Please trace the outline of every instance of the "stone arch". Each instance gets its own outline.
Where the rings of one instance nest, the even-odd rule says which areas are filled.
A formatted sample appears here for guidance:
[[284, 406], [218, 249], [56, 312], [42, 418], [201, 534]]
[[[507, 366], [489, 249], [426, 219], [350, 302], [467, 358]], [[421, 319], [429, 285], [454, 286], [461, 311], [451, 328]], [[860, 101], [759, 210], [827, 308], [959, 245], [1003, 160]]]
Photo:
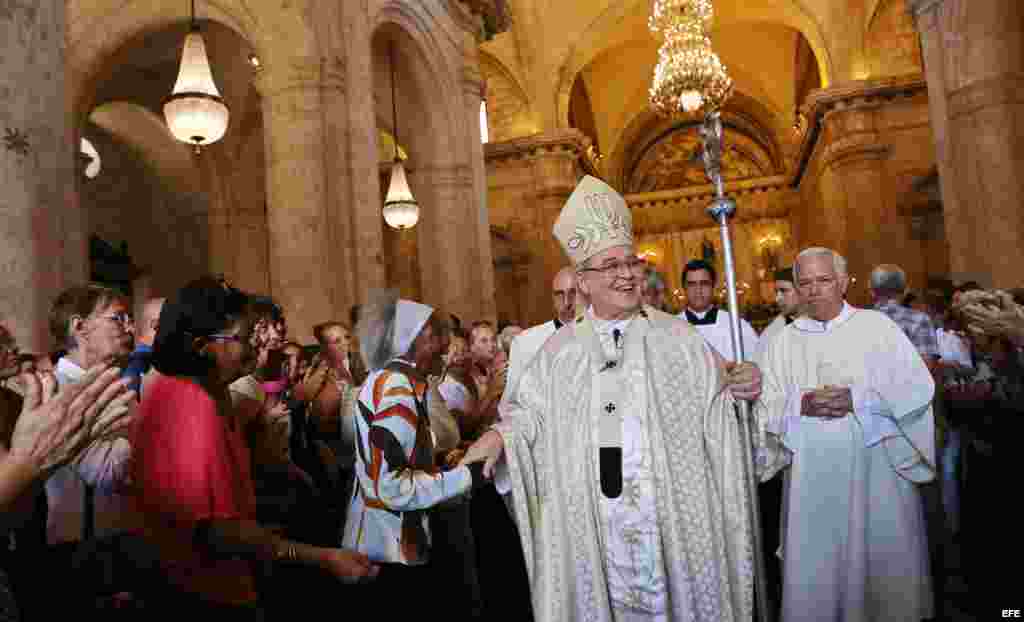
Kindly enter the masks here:
[[[131, 0], [86, 2], [82, 0], [69, 0], [66, 11], [67, 79], [75, 121], [83, 121], [88, 115], [96, 79], [119, 49], [137, 36], [187, 22], [188, 6], [180, 0]], [[251, 45], [263, 63], [264, 71], [287, 70], [291, 57], [318, 57], [314, 35], [305, 18], [295, 9], [289, 9], [278, 3], [249, 3], [242, 0], [211, 0], [197, 5], [197, 17], [217, 22], [233, 30]]]
[[488, 107], [488, 123], [491, 140], [497, 142], [533, 133], [537, 130], [530, 116], [530, 101], [520, 82], [501, 60], [480, 48], [479, 53], [480, 70], [485, 83], [485, 97]]
[[[420, 206], [420, 222], [413, 231], [393, 232], [383, 222], [385, 259], [392, 262], [389, 280], [402, 291], [417, 295], [429, 304], [452, 313], [465, 314], [473, 312], [471, 302], [477, 297], [470, 289], [475, 278], [465, 258], [478, 250], [475, 239], [459, 238], [459, 226], [475, 220], [472, 179], [468, 140], [472, 135], [469, 122], [478, 122], [478, 116], [470, 117], [460, 81], [464, 75], [462, 41], [447, 29], [454, 27], [447, 12], [436, 13], [424, 3], [396, 1], [385, 4], [373, 18], [370, 40], [375, 107], [386, 106], [384, 129], [391, 131], [391, 100], [388, 45], [394, 43], [396, 88], [399, 121], [398, 136], [400, 144], [408, 150], [407, 173], [412, 191]], [[381, 192], [386, 192], [388, 179], [383, 178]], [[456, 239], [466, 240], [464, 246], [451, 243]], [[399, 276], [406, 281], [394, 282]]]
[[877, 78], [923, 72], [923, 56], [919, 37], [912, 18], [905, 5], [904, 0], [876, 0], [867, 22], [863, 37], [864, 59], [868, 78]]
[[[614, 187], [625, 190], [631, 169], [643, 152], [650, 148], [662, 137], [687, 123], [661, 117], [652, 108], [647, 107], [634, 116], [621, 133], [614, 150], [608, 157], [606, 167], [608, 178]], [[775, 174], [780, 174], [785, 168], [785, 156], [783, 146], [778, 139], [777, 115], [759, 100], [741, 92], [736, 92], [723, 110], [723, 118], [726, 125], [747, 136], [769, 156]]]
[[189, 147], [173, 138], [167, 130], [163, 120], [148, 109], [135, 103], [120, 101], [115, 101], [102, 104], [93, 110], [89, 117], [90, 122], [103, 129], [123, 142], [136, 148], [158, 175], [187, 192], [198, 192], [201, 188], [201, 180]]
[[[555, 105], [558, 127], [568, 127], [568, 111], [571, 90], [577, 75], [599, 54], [603, 52], [610, 35], [627, 16], [637, 10], [649, 6], [649, 0], [616, 0], [610, 4], [586, 29], [581, 37], [570, 46], [560, 66]], [[807, 39], [818, 61], [823, 86], [828, 86], [833, 72], [833, 62], [826, 38], [815, 15], [806, 5], [804, 0], [783, 0], [788, 9], [767, 7], [750, 7], [742, 3], [742, 13], [734, 20], [728, 12], [716, 13], [716, 24], [725, 24], [735, 20], [777, 22], [792, 27]]]

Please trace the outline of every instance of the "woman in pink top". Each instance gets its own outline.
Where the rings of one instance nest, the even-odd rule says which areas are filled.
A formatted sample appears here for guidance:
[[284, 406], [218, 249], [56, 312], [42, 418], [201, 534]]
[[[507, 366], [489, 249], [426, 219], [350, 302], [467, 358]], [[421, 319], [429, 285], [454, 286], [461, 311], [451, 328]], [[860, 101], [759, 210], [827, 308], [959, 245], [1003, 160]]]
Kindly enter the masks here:
[[316, 547], [284, 539], [257, 525], [249, 456], [241, 421], [231, 406], [227, 385], [250, 371], [255, 359], [250, 340], [250, 326], [246, 316], [247, 296], [214, 279], [204, 277], [189, 284], [165, 304], [160, 316], [152, 363], [160, 375], [148, 386], [133, 431], [133, 480], [137, 486], [137, 503], [145, 518], [145, 535], [157, 546], [170, 591], [165, 604], [177, 614], [216, 613], [220, 619], [263, 619], [254, 585], [253, 562], [268, 561], [315, 566], [336, 577], [350, 580], [375, 577], [377, 569], [365, 556], [345, 549]]

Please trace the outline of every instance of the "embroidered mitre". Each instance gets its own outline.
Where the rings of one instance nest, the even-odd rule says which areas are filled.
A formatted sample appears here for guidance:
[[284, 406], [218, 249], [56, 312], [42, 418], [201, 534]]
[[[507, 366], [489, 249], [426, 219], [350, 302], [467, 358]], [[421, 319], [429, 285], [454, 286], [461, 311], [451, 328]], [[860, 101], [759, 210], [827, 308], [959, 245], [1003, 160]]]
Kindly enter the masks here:
[[553, 233], [574, 265], [578, 265], [600, 252], [613, 247], [633, 244], [633, 238], [631, 214], [623, 197], [603, 181], [591, 176], [585, 176], [579, 183], [563, 207], [553, 229]]

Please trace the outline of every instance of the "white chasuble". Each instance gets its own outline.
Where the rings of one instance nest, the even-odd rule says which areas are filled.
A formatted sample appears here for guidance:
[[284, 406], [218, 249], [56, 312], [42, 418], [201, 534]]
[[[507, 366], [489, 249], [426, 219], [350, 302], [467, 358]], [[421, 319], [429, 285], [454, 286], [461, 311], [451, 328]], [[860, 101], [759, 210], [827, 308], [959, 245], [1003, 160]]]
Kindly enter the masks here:
[[[918, 484], [934, 478], [934, 423], [930, 404], [934, 393], [933, 379], [916, 349], [897, 325], [880, 313], [846, 306], [836, 319], [824, 323], [801, 317], [768, 343], [761, 357], [764, 391], [756, 410], [763, 435], [764, 479], [785, 467], [786, 489], [782, 521], [783, 599], [782, 622], [909, 622], [933, 617], [925, 526]], [[803, 393], [827, 385], [851, 387], [854, 411], [839, 420], [800, 416]]]
[[[645, 620], [720, 622], [749, 620], [752, 615], [752, 559], [738, 427], [732, 400], [722, 389], [722, 377], [709, 346], [686, 322], [647, 307], [622, 329], [622, 350], [613, 375], [604, 370], [609, 360], [607, 338], [611, 325], [594, 321], [589, 314], [551, 337], [523, 373], [517, 392], [501, 403], [501, 422], [495, 426], [505, 439], [505, 458], [499, 464], [499, 477], [511, 484], [511, 499], [529, 572], [535, 619], [539, 622], [607, 622]], [[621, 420], [623, 491], [617, 498], [607, 499], [600, 486], [601, 418], [613, 415]], [[605, 332], [602, 346], [585, 335]]]

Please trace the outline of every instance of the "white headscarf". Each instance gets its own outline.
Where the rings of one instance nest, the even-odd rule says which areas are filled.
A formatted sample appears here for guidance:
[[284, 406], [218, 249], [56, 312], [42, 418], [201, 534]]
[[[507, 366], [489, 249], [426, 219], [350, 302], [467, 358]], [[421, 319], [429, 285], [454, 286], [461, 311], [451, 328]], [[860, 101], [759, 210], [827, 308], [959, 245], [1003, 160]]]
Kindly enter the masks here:
[[395, 357], [406, 353], [434, 311], [432, 307], [415, 302], [398, 298], [397, 292], [393, 290], [384, 290], [371, 293], [369, 301], [362, 311], [360, 320], [356, 330], [364, 362], [368, 370], [373, 371], [383, 368]]
[[393, 342], [394, 356], [402, 355], [408, 351], [434, 311], [432, 307], [408, 300], [400, 299], [397, 304]]

